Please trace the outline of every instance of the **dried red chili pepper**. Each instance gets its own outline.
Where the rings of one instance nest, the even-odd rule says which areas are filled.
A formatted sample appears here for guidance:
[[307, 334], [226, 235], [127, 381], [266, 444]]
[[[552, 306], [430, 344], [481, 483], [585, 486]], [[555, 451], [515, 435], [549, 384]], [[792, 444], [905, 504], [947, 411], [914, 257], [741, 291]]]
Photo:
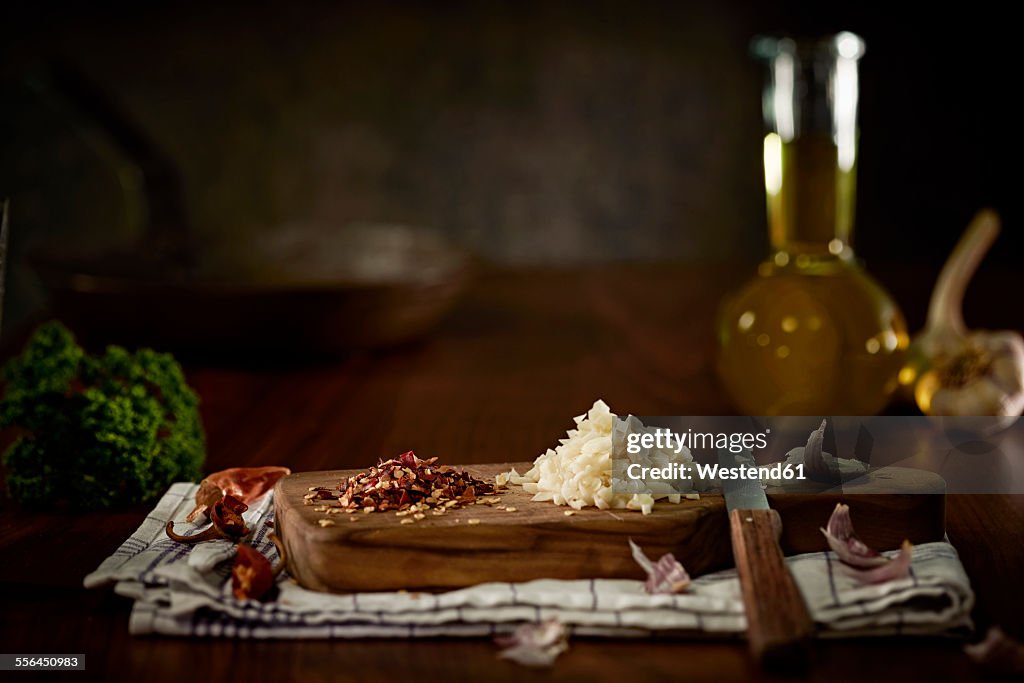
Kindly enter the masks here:
[[239, 539], [249, 533], [242, 515], [248, 508], [247, 504], [231, 495], [226, 495], [222, 500], [217, 502], [211, 509], [210, 517], [213, 525], [228, 536]]
[[270, 562], [263, 554], [248, 544], [239, 544], [238, 550], [232, 570], [232, 588], [234, 597], [239, 600], [252, 599], [259, 600], [269, 591], [273, 584], [272, 569]]
[[379, 511], [439, 508], [448, 509], [473, 503], [478, 496], [496, 493], [496, 485], [472, 477], [469, 473], [446, 466], [435, 466], [436, 458], [422, 460], [410, 451], [395, 458], [380, 462], [366, 471], [344, 480], [335, 491], [318, 487], [305, 496], [309, 502], [336, 497], [341, 508]]
[[253, 599], [260, 600], [273, 588], [275, 578], [284, 568], [286, 561], [283, 547], [276, 535], [272, 533], [267, 536], [273, 541], [281, 558], [277, 568], [272, 568], [268, 559], [252, 546], [244, 543], [239, 544], [232, 570], [232, 589], [234, 597], [239, 600]]
[[272, 488], [277, 481], [290, 473], [290, 468], [277, 466], [267, 466], [250, 468], [232, 468], [213, 473], [202, 480], [196, 494], [196, 506], [185, 519], [192, 523], [201, 516], [209, 514], [209, 509], [226, 495], [231, 495], [245, 503], [251, 504]]
[[250, 533], [241, 514], [248, 510], [248, 505], [231, 495], [227, 495], [223, 499], [216, 502], [210, 509], [211, 527], [200, 533], [188, 536], [183, 536], [175, 533], [173, 529], [174, 524], [173, 520], [167, 523], [165, 530], [169, 538], [178, 542], [192, 544], [209, 540], [224, 539], [236, 541]]

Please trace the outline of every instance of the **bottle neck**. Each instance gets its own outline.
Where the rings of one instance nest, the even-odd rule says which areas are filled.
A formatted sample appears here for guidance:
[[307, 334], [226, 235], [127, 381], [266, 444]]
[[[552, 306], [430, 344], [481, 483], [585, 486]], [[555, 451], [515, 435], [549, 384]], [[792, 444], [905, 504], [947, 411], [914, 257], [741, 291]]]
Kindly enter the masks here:
[[827, 133], [808, 132], [786, 141], [775, 132], [766, 135], [764, 141], [764, 166], [770, 247], [775, 265], [783, 267], [793, 260], [848, 260], [854, 258], [851, 244], [855, 194], [855, 154], [847, 161], [841, 158], [838, 147]]
[[818, 41], [760, 38], [751, 46], [767, 68], [762, 104], [767, 133], [764, 142], [764, 164], [770, 241], [776, 265], [795, 257], [822, 262], [852, 259], [851, 237], [854, 211], [857, 137], [858, 61], [865, 51], [863, 41], [855, 34], [842, 32]]

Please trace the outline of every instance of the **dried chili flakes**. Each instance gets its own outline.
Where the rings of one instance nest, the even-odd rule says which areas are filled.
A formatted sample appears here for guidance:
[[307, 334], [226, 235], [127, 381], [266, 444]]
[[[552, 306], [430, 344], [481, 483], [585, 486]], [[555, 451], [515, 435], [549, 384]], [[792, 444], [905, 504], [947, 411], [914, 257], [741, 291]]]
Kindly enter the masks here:
[[[412, 511], [417, 513], [430, 509], [445, 510], [457, 508], [476, 502], [478, 497], [496, 493], [497, 489], [494, 484], [475, 478], [465, 471], [442, 465], [435, 465], [437, 457], [423, 460], [410, 451], [395, 458], [380, 462], [366, 471], [346, 479], [333, 491], [340, 507], [349, 510], [361, 509], [365, 512], [384, 511]], [[325, 496], [326, 489], [316, 489], [311, 497], [321, 501]]]

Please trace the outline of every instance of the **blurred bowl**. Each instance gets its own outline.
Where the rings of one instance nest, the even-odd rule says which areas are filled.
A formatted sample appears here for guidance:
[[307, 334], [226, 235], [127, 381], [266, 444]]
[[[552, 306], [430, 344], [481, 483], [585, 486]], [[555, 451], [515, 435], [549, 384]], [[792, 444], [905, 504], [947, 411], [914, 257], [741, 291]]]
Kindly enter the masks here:
[[389, 224], [354, 224], [337, 231], [309, 226], [291, 226], [232, 249], [223, 249], [184, 274], [162, 266], [155, 257], [142, 251], [113, 253], [93, 256], [47, 250], [34, 254], [30, 261], [50, 294], [55, 315], [78, 333], [87, 345], [114, 343], [190, 353], [245, 356], [269, 351], [299, 355], [333, 355], [351, 350], [393, 346], [424, 336], [451, 309], [471, 278], [470, 256], [434, 231]]

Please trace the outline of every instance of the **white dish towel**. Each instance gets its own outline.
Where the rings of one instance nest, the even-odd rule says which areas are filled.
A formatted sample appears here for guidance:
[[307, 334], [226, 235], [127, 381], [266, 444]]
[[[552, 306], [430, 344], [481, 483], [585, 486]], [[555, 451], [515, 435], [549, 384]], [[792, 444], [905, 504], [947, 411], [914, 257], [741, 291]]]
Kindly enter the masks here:
[[[628, 636], [742, 637], [746, 625], [737, 577], [733, 569], [696, 578], [689, 593], [675, 595], [647, 595], [640, 580], [538, 580], [520, 584], [490, 583], [439, 594], [397, 592], [336, 595], [307, 591], [282, 575], [276, 601], [235, 601], [230, 590], [230, 567], [235, 548], [227, 540], [188, 545], [172, 542], [163, 531], [168, 520], [182, 521], [194, 504], [195, 484], [175, 483], [135, 533], [83, 581], [87, 589], [113, 584], [117, 593], [134, 599], [129, 628], [132, 635], [159, 634], [178, 636], [256, 638], [343, 638], [445, 636], [485, 636], [508, 631], [521, 622], [557, 618], [577, 635]], [[907, 634], [962, 637], [973, 629], [970, 614], [975, 597], [955, 549], [946, 541], [915, 546], [910, 577], [880, 585], [860, 585], [845, 575], [832, 552], [807, 554], [786, 558], [823, 637]], [[254, 533], [252, 543], [276, 565], [277, 551], [267, 537], [274, 516], [271, 493], [244, 514]]]

